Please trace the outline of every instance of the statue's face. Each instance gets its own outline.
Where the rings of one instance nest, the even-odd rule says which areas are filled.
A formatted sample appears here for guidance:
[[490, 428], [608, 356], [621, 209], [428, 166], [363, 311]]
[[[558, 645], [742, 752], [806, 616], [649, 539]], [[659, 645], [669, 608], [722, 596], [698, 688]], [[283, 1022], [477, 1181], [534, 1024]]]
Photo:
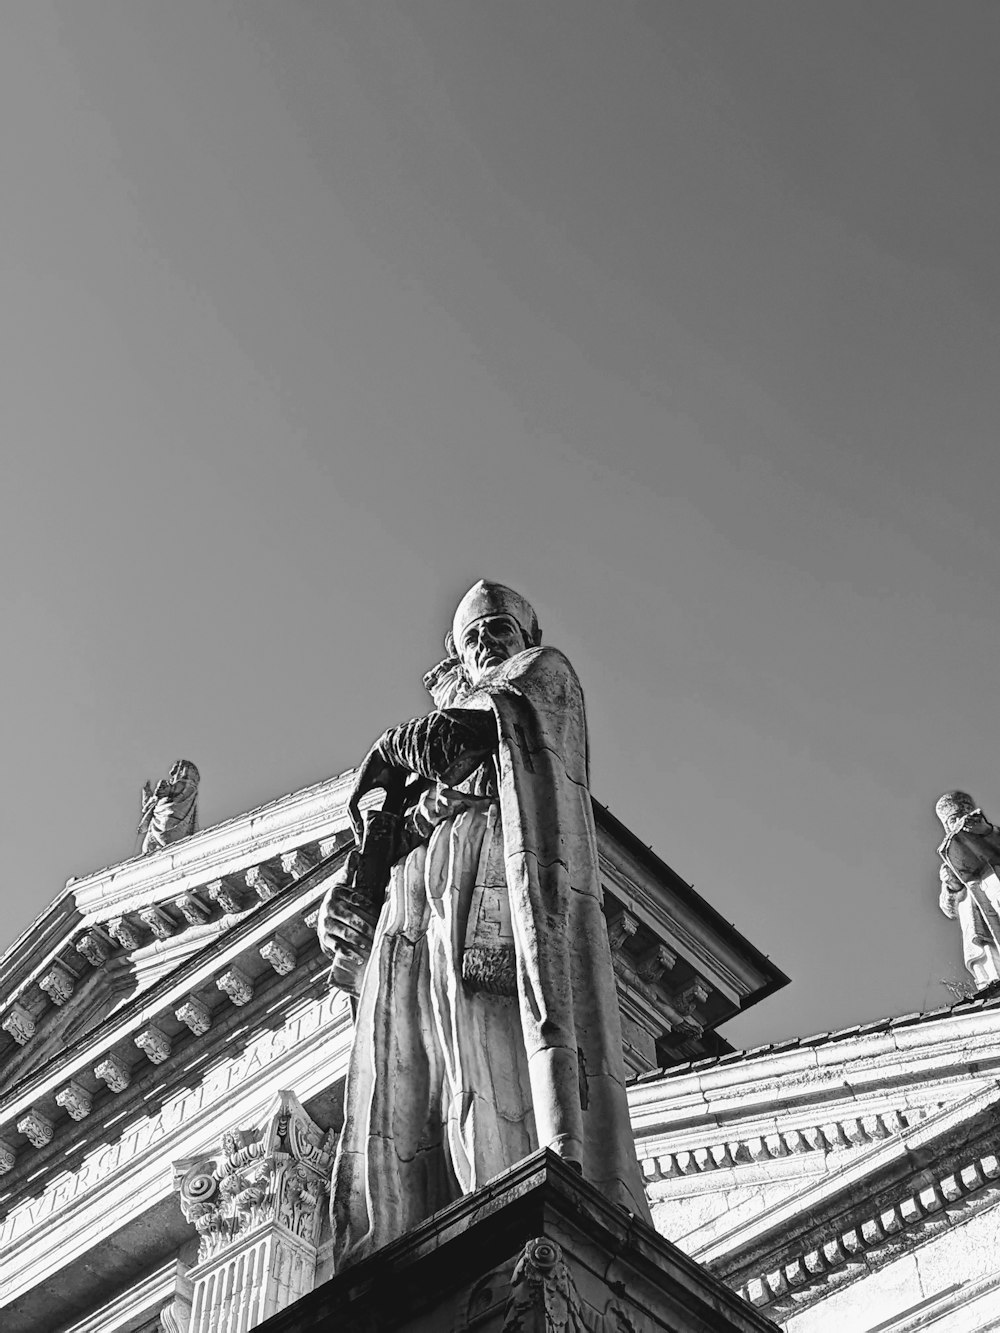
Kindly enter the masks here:
[[476, 684], [485, 673], [525, 649], [524, 633], [517, 621], [505, 614], [480, 618], [468, 626], [463, 634], [461, 643], [458, 647], [463, 664], [472, 683]]

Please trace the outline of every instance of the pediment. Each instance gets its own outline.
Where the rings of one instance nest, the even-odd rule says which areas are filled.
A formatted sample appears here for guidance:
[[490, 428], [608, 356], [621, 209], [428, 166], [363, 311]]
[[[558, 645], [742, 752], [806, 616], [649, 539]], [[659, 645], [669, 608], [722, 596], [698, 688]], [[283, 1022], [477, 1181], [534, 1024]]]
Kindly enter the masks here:
[[346, 817], [346, 774], [160, 849], [68, 883], [58, 898], [6, 954], [0, 966], [0, 1058], [3, 1075], [0, 1091], [21, 1082], [139, 995], [160, 984], [198, 955], [224, 950], [230, 933], [264, 904], [292, 890], [301, 878], [325, 861], [336, 858], [351, 840]]

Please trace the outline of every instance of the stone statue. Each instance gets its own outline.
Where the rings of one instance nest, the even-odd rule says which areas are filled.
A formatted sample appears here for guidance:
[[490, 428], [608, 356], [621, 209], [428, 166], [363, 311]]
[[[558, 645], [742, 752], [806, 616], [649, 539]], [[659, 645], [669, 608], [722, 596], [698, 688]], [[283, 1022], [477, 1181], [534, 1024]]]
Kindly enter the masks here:
[[161, 779], [154, 788], [148, 780], [143, 786], [141, 814], [137, 834], [142, 837], [142, 855], [149, 854], [193, 833], [197, 823], [197, 798], [200, 776], [197, 767], [189, 760], [179, 760], [174, 763], [166, 779]]
[[947, 835], [939, 848], [941, 889], [939, 904], [945, 915], [961, 924], [966, 967], [980, 987], [1000, 979], [1000, 834], [976, 806], [971, 796], [961, 791], [952, 791], [941, 797], [935, 807]]
[[649, 1222], [628, 1115], [617, 995], [601, 898], [595, 830], [589, 788], [587, 731], [581, 687], [570, 663], [559, 650], [543, 646], [535, 612], [522, 597], [505, 586], [480, 580], [461, 600], [446, 642], [449, 658], [425, 678], [436, 710], [382, 733], [358, 770], [349, 805], [357, 839], [362, 841], [361, 797], [380, 787], [405, 815], [404, 835], [378, 918], [358, 910], [357, 876], [366, 852], [354, 853], [322, 905], [318, 925], [322, 946], [335, 957], [351, 941], [360, 959], [371, 948], [358, 982], [355, 1034], [345, 1093], [345, 1120], [334, 1167], [331, 1205], [337, 1268], [355, 1262], [544, 1145], [570, 1162], [612, 1199]]

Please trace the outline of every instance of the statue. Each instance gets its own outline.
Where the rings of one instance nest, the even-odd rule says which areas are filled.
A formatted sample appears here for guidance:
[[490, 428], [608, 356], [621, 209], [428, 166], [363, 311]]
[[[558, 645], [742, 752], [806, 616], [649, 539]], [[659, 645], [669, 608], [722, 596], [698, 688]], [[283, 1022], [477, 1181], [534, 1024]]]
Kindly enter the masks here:
[[[358, 770], [349, 805], [359, 847], [327, 893], [318, 922], [321, 944], [334, 958], [333, 981], [356, 992], [356, 1024], [345, 1095], [345, 1120], [334, 1167], [331, 1205], [336, 1267], [354, 1263], [545, 1145], [632, 1213], [650, 1222], [628, 1116], [618, 1002], [601, 896], [588, 767], [588, 743], [582, 691], [565, 655], [542, 644], [535, 612], [520, 595], [502, 585], [480, 581], [462, 598], [446, 641], [449, 658], [424, 678], [436, 706], [429, 714], [383, 732]], [[384, 904], [367, 901], [366, 878], [380, 856], [389, 869]], [[379, 787], [387, 793], [382, 813], [361, 817], [360, 799]], [[395, 860], [383, 853], [393, 819], [401, 829]]]
[[143, 784], [141, 816], [136, 834], [142, 837], [142, 855], [149, 854], [192, 834], [196, 830], [198, 788], [200, 777], [197, 767], [189, 760], [177, 760], [172, 767], [167, 778], [159, 781], [154, 789], [148, 781]]
[[941, 887], [939, 905], [946, 916], [959, 921], [962, 930], [965, 964], [979, 988], [1000, 979], [1000, 835], [967, 793], [953, 790], [940, 798], [935, 809], [947, 834], [938, 850], [942, 863], [940, 871]]

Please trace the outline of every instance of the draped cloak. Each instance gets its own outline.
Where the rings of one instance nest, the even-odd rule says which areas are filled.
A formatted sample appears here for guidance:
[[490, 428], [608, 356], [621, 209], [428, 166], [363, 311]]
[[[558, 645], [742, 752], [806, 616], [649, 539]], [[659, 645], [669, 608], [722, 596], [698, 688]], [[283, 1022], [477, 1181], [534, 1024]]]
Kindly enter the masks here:
[[959, 889], [949, 889], [946, 881], [942, 887], [939, 903], [944, 914], [958, 920], [962, 929], [964, 959], [967, 969], [980, 987], [1000, 979], [1000, 848], [1000, 835], [991, 827], [988, 833], [957, 832], [947, 837], [938, 850]]
[[[542, 1145], [580, 1164], [584, 1176], [629, 1211], [650, 1222], [628, 1115], [619, 1012], [602, 899], [588, 769], [588, 742], [582, 692], [573, 668], [559, 650], [541, 646], [519, 653], [484, 675], [462, 707], [493, 710], [497, 723], [496, 796], [492, 798], [438, 788], [430, 802], [431, 836], [394, 865], [361, 989], [345, 1096], [345, 1120], [334, 1168], [331, 1206], [337, 1269], [367, 1255], [463, 1194], [475, 1189]], [[473, 990], [462, 980], [462, 959], [471, 899], [490, 838], [498, 838], [508, 896], [516, 967], [516, 998]]]

